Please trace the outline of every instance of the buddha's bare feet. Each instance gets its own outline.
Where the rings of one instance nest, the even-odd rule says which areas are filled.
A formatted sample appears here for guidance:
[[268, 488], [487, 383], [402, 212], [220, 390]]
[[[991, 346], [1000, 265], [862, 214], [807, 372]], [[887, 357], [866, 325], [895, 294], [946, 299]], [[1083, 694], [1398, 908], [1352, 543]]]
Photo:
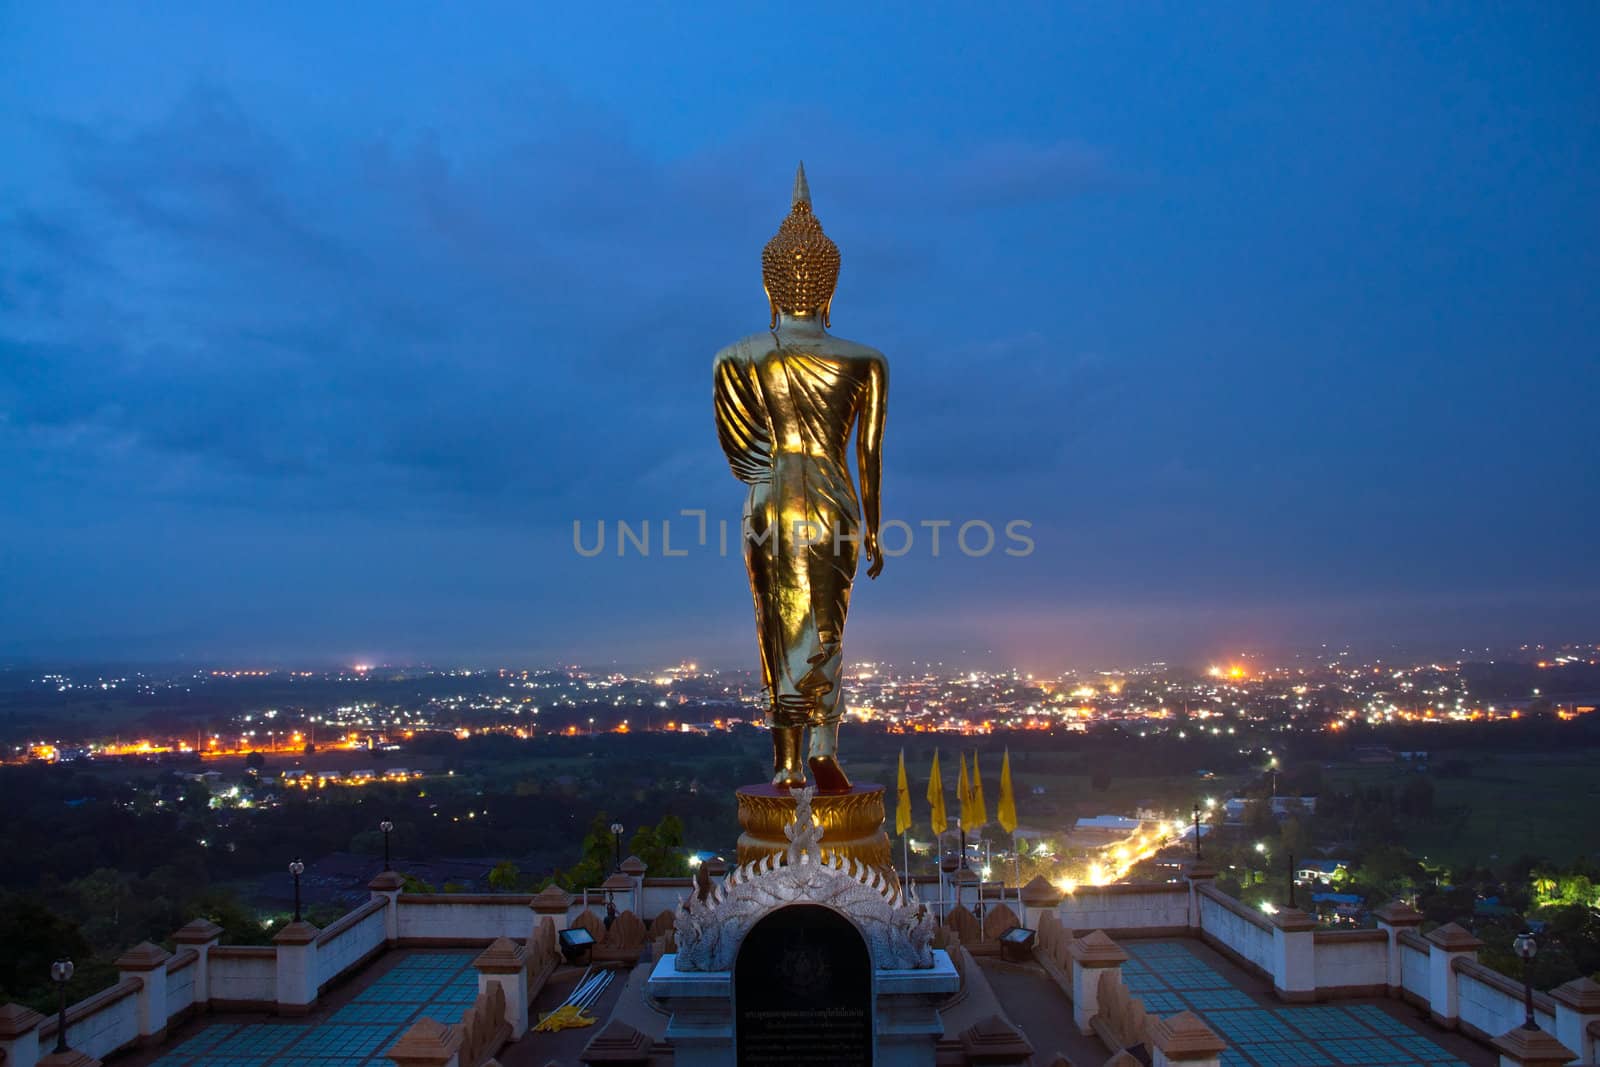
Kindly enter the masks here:
[[821, 794], [848, 793], [852, 787], [849, 780], [835, 756], [830, 755], [810, 756], [807, 762], [816, 783], [817, 790]]
[[801, 727], [773, 727], [771, 731], [774, 745], [774, 774], [770, 783], [776, 788], [783, 789], [803, 787], [806, 783], [805, 770], [800, 758], [801, 736]]
[[838, 760], [837, 753], [839, 722], [835, 720], [813, 725], [810, 732], [807, 764], [810, 768], [819, 793], [843, 793], [851, 790], [851, 784]]

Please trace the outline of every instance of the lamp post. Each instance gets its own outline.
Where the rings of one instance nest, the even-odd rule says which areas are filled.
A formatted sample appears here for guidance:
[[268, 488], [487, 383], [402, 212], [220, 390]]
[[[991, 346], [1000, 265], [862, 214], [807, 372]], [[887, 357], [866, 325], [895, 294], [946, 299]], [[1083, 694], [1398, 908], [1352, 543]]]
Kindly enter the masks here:
[[1296, 883], [1294, 854], [1290, 852], [1287, 857], [1287, 866], [1288, 886], [1287, 903], [1290, 908], [1296, 907], [1295, 894], [1295, 887]]
[[1200, 821], [1201, 809], [1200, 805], [1197, 801], [1193, 807], [1193, 816], [1195, 840], [1194, 845], [1194, 853], [1196, 862], [1201, 859], [1201, 842]]
[[967, 869], [966, 838], [965, 828], [962, 819], [958, 816], [955, 820], [957, 825], [960, 837], [960, 853], [958, 869]]
[[66, 1039], [67, 1030], [66, 1011], [66, 987], [74, 972], [74, 965], [69, 958], [60, 958], [51, 964], [51, 977], [58, 987], [58, 1021], [57, 1040], [53, 1052], [62, 1053], [68, 1051]]
[[302, 908], [301, 903], [301, 877], [306, 867], [298, 856], [289, 865], [288, 869], [293, 879], [294, 901], [294, 914], [293, 921], [297, 923], [301, 921]]
[[1523, 961], [1523, 975], [1525, 1010], [1524, 1030], [1538, 1030], [1535, 1019], [1530, 974], [1532, 961], [1537, 951], [1537, 944], [1530, 931], [1524, 931], [1515, 938], [1513, 944], [1514, 953]]
[[384, 818], [379, 824], [379, 828], [383, 835], [384, 849], [384, 872], [392, 871], [390, 847], [390, 836], [394, 829], [394, 822]]
[[621, 850], [621, 837], [624, 830], [623, 824], [619, 822], [614, 822], [610, 825], [610, 829], [614, 837], [616, 867], [620, 872], [620, 866], [622, 861]]

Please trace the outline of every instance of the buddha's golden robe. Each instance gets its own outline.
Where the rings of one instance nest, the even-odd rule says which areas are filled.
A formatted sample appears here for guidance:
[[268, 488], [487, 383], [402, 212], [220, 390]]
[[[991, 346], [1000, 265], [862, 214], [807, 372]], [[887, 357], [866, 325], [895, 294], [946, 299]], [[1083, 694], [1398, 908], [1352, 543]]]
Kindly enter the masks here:
[[869, 542], [876, 544], [880, 450], [888, 374], [885, 359], [876, 350], [828, 335], [815, 321], [785, 318], [777, 329], [750, 336], [722, 350], [714, 365], [715, 409], [720, 441], [735, 476], [750, 486], [744, 513], [744, 552], [755, 611], [763, 677], [770, 694], [768, 724], [781, 727], [820, 726], [838, 722], [843, 635], [862, 537], [862, 507], [847, 465], [851, 431], [855, 427]]

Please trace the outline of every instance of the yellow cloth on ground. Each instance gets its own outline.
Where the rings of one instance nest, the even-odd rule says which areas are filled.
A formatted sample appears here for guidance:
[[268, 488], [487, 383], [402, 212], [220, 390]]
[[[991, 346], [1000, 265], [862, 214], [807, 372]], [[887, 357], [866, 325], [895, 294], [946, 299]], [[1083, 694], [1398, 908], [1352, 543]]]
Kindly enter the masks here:
[[597, 1021], [595, 1017], [584, 1014], [583, 1010], [574, 1005], [564, 1005], [545, 1016], [533, 1029], [537, 1031], [550, 1032], [568, 1029], [593, 1026]]

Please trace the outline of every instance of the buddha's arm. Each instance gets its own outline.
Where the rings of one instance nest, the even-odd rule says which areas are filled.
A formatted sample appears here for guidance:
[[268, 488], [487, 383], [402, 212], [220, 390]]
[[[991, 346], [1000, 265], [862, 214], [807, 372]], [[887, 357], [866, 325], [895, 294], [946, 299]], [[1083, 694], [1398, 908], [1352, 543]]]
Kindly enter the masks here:
[[744, 367], [734, 358], [719, 358], [714, 365], [714, 404], [719, 440], [733, 472], [740, 481], [751, 484], [765, 480], [770, 472], [770, 436], [760, 399]]
[[863, 545], [870, 564], [867, 575], [874, 580], [881, 572], [885, 563], [878, 540], [880, 518], [881, 446], [885, 421], [887, 392], [887, 365], [880, 357], [870, 360], [865, 398], [859, 419], [856, 445], [865, 531]]

